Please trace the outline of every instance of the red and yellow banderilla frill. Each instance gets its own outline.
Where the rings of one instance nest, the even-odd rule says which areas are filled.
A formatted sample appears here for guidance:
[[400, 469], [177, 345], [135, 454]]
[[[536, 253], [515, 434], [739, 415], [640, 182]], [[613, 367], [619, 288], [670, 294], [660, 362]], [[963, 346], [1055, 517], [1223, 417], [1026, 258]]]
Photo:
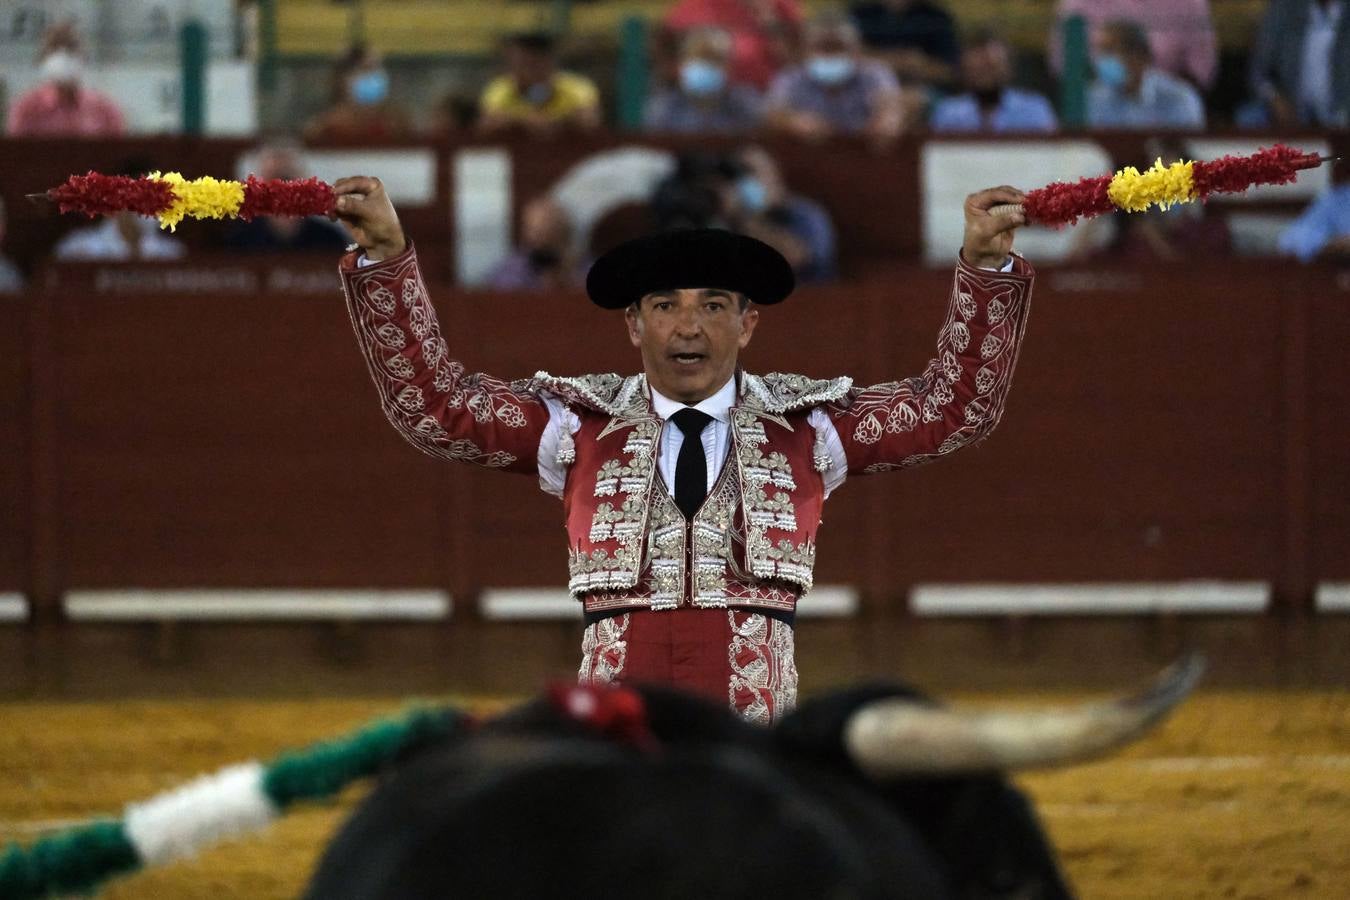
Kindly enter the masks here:
[[72, 176], [64, 183], [44, 194], [64, 212], [81, 212], [91, 216], [128, 211], [158, 218], [161, 227], [173, 230], [185, 218], [238, 218], [247, 221], [263, 215], [288, 216], [331, 215], [335, 200], [332, 187], [316, 178], [299, 180], [259, 179], [251, 175], [244, 181], [222, 180], [207, 176], [190, 180], [175, 172], [155, 172], [143, 177], [105, 175], [92, 171], [83, 176]]
[[1165, 166], [1160, 159], [1142, 173], [1134, 167], [1126, 167], [1112, 175], [1081, 179], [1077, 182], [1057, 182], [1028, 193], [1021, 205], [1011, 204], [991, 210], [995, 214], [1022, 211], [1030, 223], [1056, 227], [1116, 210], [1139, 212], [1155, 206], [1165, 209], [1176, 204], [1202, 200], [1215, 193], [1239, 193], [1253, 186], [1294, 182], [1297, 171], [1317, 167], [1326, 159], [1279, 144], [1245, 157], [1226, 156], [1212, 161], [1179, 161]]

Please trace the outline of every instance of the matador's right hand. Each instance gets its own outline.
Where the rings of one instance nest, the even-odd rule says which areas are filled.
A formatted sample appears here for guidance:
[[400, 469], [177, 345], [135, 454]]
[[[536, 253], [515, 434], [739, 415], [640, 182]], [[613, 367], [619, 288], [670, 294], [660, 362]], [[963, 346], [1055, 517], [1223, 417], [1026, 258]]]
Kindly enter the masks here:
[[394, 208], [379, 178], [363, 176], [341, 178], [334, 185], [336, 200], [336, 215], [370, 261], [379, 261], [402, 253], [408, 244]]

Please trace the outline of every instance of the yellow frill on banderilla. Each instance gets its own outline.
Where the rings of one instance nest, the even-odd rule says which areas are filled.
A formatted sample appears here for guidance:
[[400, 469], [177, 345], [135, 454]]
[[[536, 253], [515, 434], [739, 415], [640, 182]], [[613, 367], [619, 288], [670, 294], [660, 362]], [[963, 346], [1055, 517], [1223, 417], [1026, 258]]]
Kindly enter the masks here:
[[186, 217], [201, 219], [235, 217], [244, 200], [244, 185], [239, 181], [221, 180], [206, 176], [189, 181], [177, 172], [153, 172], [148, 177], [169, 184], [174, 194], [175, 199], [172, 205], [158, 216], [160, 227], [175, 231], [176, 225]]
[[1133, 167], [1126, 167], [1115, 174], [1108, 187], [1108, 196], [1115, 206], [1128, 212], [1141, 212], [1153, 205], [1166, 209], [1173, 205], [1194, 200], [1193, 162], [1181, 161], [1165, 166], [1158, 158], [1151, 167], [1142, 173]]

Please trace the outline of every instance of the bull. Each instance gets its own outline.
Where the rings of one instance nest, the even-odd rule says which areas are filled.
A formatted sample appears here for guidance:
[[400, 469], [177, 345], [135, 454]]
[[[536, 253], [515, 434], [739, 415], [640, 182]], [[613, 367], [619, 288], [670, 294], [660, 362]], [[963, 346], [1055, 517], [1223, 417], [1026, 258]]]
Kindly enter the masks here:
[[403, 759], [358, 808], [323, 854], [306, 896], [325, 900], [463, 897], [552, 897], [733, 898], [747, 900], [940, 898], [1065, 898], [1073, 895], [1028, 800], [1006, 777], [1013, 771], [1073, 763], [1109, 752], [1146, 733], [1190, 693], [1203, 672], [1203, 660], [1193, 655], [1174, 665], [1139, 693], [1098, 703], [1040, 711], [957, 711], [897, 686], [856, 688], [811, 699], [771, 729], [749, 726], [724, 708], [654, 687], [562, 689], [478, 728], [470, 738], [440, 742]]

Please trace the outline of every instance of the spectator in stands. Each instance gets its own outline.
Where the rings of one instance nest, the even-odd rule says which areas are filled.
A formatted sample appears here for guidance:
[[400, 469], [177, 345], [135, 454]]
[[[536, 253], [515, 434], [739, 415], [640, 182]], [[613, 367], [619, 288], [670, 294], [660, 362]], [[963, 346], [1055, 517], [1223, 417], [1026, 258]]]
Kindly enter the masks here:
[[1147, 35], [1155, 66], [1168, 74], [1187, 79], [1204, 91], [1213, 86], [1218, 70], [1217, 42], [1208, 0], [1059, 0], [1054, 27], [1050, 33], [1048, 59], [1052, 72], [1057, 75], [1063, 70], [1063, 22], [1071, 16], [1080, 16], [1087, 22], [1090, 43], [1095, 43], [1103, 26], [1110, 21], [1126, 18], [1139, 23]]
[[498, 266], [489, 279], [490, 287], [499, 290], [563, 290], [578, 289], [583, 285], [591, 260], [583, 258], [576, 248], [571, 224], [564, 210], [550, 197], [545, 196], [529, 201], [522, 210], [520, 246]]
[[656, 184], [650, 202], [652, 219], [658, 231], [692, 228], [710, 228], [733, 229], [731, 202], [733, 197], [735, 180], [742, 174], [741, 167], [724, 154], [696, 150], [679, 153], [674, 170]]
[[1350, 4], [1344, 0], [1271, 0], [1260, 26], [1249, 60], [1249, 82], [1254, 100], [1238, 112], [1238, 124], [1250, 127], [1313, 125], [1344, 128], [1350, 125]]
[[850, 14], [861, 31], [863, 41], [872, 52], [889, 64], [903, 81], [923, 85], [947, 85], [955, 79], [960, 52], [954, 19], [942, 6], [929, 0], [868, 0], [851, 4]]
[[1153, 65], [1148, 37], [1142, 26], [1130, 19], [1107, 22], [1098, 33], [1093, 56], [1095, 79], [1088, 92], [1088, 119], [1092, 127], [1136, 129], [1202, 129], [1206, 123], [1203, 103], [1196, 89], [1183, 80], [1162, 71]]
[[[233, 249], [248, 252], [341, 252], [348, 242], [340, 226], [323, 217], [313, 216], [301, 218], [265, 216], [246, 222], [236, 222], [225, 235], [225, 245]], [[256, 175], [263, 179], [296, 179], [308, 177], [301, 147], [292, 140], [277, 140], [263, 144], [258, 150]]]
[[396, 139], [411, 136], [411, 124], [406, 112], [390, 99], [390, 81], [381, 56], [366, 44], [358, 43], [352, 46], [336, 66], [331, 87], [331, 107], [308, 122], [304, 131], [306, 138], [313, 140], [363, 140]]
[[836, 275], [836, 245], [835, 230], [829, 215], [822, 206], [802, 196], [789, 192], [777, 163], [762, 147], [748, 146], [739, 150], [733, 158], [740, 168], [729, 203], [734, 229], [763, 241], [778, 250], [788, 260], [799, 280], [806, 282], [828, 280]]
[[1041, 94], [1011, 86], [1013, 68], [1010, 48], [1004, 40], [992, 31], [983, 28], [972, 33], [967, 40], [961, 58], [962, 82], [966, 92], [940, 100], [932, 111], [930, 125], [936, 132], [1054, 132], [1058, 126], [1056, 115], [1049, 101]]
[[718, 27], [731, 34], [732, 42], [728, 72], [731, 83], [745, 84], [763, 92], [793, 55], [803, 17], [799, 0], [678, 0], [662, 22], [665, 34], [680, 35], [693, 28]]
[[[0, 251], [0, 294], [12, 294], [17, 293], [23, 289], [24, 283], [23, 275], [13, 262]], [[3, 245], [7, 224], [7, 215], [5, 206], [2, 198], [0, 198], [0, 246]]]
[[168, 261], [180, 259], [185, 255], [185, 249], [181, 243], [161, 232], [157, 219], [128, 212], [122, 212], [105, 218], [98, 224], [75, 230], [64, 236], [55, 246], [54, 257], [63, 262], [101, 261]]
[[900, 85], [888, 65], [864, 55], [857, 26], [848, 18], [827, 11], [812, 19], [805, 30], [806, 56], [804, 63], [781, 73], [774, 81], [767, 100], [766, 120], [771, 129], [813, 142], [840, 134], [862, 134], [884, 144], [899, 136], [903, 126]]
[[521, 131], [535, 137], [553, 136], [561, 132], [595, 130], [600, 124], [599, 93], [593, 82], [583, 76], [557, 69], [555, 39], [546, 33], [522, 33], [507, 38], [503, 49], [507, 72], [490, 82], [481, 95], [478, 129], [483, 134], [497, 134], [509, 131]]
[[9, 136], [98, 138], [120, 136], [125, 130], [123, 115], [115, 101], [107, 95], [83, 84], [85, 58], [72, 22], [64, 22], [48, 30], [37, 61], [42, 83], [16, 99], [9, 112], [6, 129]]
[[729, 81], [729, 64], [733, 45], [730, 33], [720, 28], [704, 27], [688, 31], [682, 39], [677, 84], [667, 88], [649, 99], [644, 112], [644, 126], [647, 131], [679, 133], [726, 133], [747, 132], [757, 127], [761, 116], [762, 99], [755, 88]]
[[[1343, 180], [1318, 196], [1280, 236], [1279, 245], [1281, 252], [1293, 256], [1306, 263], [1318, 260], [1331, 260], [1350, 263], [1350, 180]], [[1345, 162], [1340, 164], [1343, 171], [1350, 171]]]

